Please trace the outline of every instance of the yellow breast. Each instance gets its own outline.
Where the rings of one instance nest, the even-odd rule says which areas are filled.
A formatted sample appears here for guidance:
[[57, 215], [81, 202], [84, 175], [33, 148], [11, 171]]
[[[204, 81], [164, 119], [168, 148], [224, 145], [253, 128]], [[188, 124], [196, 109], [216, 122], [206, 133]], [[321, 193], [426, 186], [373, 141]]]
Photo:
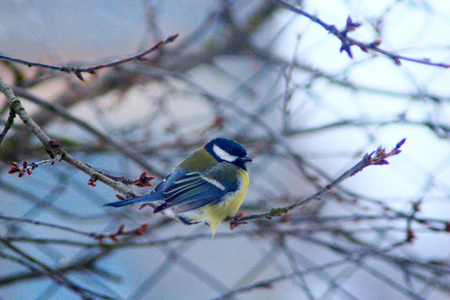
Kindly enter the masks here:
[[209, 206], [205, 210], [204, 215], [207, 221], [211, 228], [213, 235], [213, 237], [219, 225], [222, 221], [228, 217], [231, 217], [235, 215], [239, 209], [245, 197], [249, 183], [249, 177], [246, 171], [241, 169], [239, 172], [241, 177], [238, 189], [220, 202], [214, 205]]

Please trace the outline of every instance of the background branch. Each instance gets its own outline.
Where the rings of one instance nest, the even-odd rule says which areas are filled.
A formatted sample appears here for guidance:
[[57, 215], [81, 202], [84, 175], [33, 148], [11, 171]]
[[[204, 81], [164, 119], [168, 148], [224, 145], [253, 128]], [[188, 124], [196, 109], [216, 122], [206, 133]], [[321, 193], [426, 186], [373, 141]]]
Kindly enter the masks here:
[[[443, 38], [450, 30], [447, 6], [428, 1], [357, 2], [353, 1], [304, 1], [292, 11], [287, 1], [212, 1], [200, 8], [189, 2], [142, 1], [135, 6], [119, 2], [98, 10], [93, 3], [78, 4], [75, 8], [64, 2], [26, 6], [15, 2], [0, 12], [2, 56], [25, 59], [20, 63], [1, 59], [2, 89], [9, 97], [0, 99], [0, 123], [5, 125], [0, 150], [0, 298], [40, 298], [102, 297], [135, 299], [182, 298], [208, 299], [234, 297], [277, 298], [292, 295], [306, 299], [366, 299], [369, 292], [374, 298], [418, 299], [445, 298], [450, 291], [447, 238], [450, 231], [449, 208], [448, 117], [450, 73], [445, 71], [448, 46]], [[104, 204], [115, 200], [111, 186], [126, 197], [135, 195], [130, 184], [143, 194], [151, 192], [150, 184], [157, 183], [195, 149], [216, 136], [228, 137], [244, 145], [255, 162], [249, 165], [250, 187], [241, 210], [248, 213], [231, 220], [231, 227], [248, 222], [231, 232], [224, 223], [212, 240], [207, 225], [185, 226], [163, 215], [131, 206], [115, 210], [105, 209]], [[365, 151], [400, 140], [408, 136], [408, 143], [389, 152], [381, 148], [364, 157]], [[73, 68], [83, 74], [98, 71], [83, 82], [60, 71]], [[393, 65], [413, 57], [432, 57], [406, 65]], [[358, 59], [347, 59], [336, 50], [336, 40], [341, 50]], [[46, 62], [46, 66], [27, 67], [27, 62]], [[180, 32], [180, 37], [168, 47], [175, 36], [165, 38], [173, 32]], [[341, 28], [331, 23], [348, 18]], [[391, 162], [384, 168], [364, 167]], [[385, 50], [393, 45], [402, 54]], [[400, 148], [405, 152], [391, 160]], [[43, 146], [51, 157], [44, 157]], [[107, 62], [92, 66], [92, 61]], [[162, 51], [148, 50], [159, 46]], [[373, 55], [351, 51], [356, 49]]]
[[101, 64], [85, 67], [61, 66], [52, 65], [33, 62], [20, 59], [3, 55], [0, 54], [0, 59], [12, 62], [26, 65], [29, 67], [39, 67], [48, 69], [55, 70], [67, 73], [72, 73], [76, 75], [80, 80], [84, 81], [82, 73], [96, 74], [97, 71], [101, 69], [113, 67], [136, 60], [141, 61], [146, 61], [145, 56], [159, 49], [163, 46], [176, 40], [179, 34], [174, 34], [162, 41], [160, 41], [150, 48], [137, 54], [126, 57]]
[[416, 63], [438, 67], [446, 68], [450, 68], [450, 64], [433, 62], [428, 58], [416, 59], [397, 54], [380, 48], [381, 40], [378, 40], [368, 43], [361, 42], [353, 38], [347, 36], [348, 33], [355, 30], [363, 24], [356, 22], [354, 23], [349, 16], [347, 20], [346, 28], [339, 31], [335, 25], [328, 24], [317, 17], [283, 0], [274, 0], [291, 11], [306, 17], [315, 23], [319, 24], [321, 26], [327, 31], [335, 36], [340, 40], [342, 44], [340, 52], [345, 51], [351, 59], [353, 56], [351, 50], [351, 46], [357, 46], [364, 52], [368, 52], [369, 49], [390, 58], [397, 65], [401, 65], [401, 60], [404, 60]]

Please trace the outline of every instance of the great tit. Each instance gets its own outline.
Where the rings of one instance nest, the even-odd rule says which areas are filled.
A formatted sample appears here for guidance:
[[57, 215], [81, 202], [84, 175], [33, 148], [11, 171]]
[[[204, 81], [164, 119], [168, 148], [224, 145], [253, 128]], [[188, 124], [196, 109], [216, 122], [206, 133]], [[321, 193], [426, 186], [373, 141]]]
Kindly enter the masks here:
[[[191, 154], [180, 164], [161, 182], [156, 187], [151, 193], [147, 195], [106, 204], [106, 206], [118, 207], [141, 202], [155, 202], [159, 205], [154, 209], [154, 213], [161, 212], [168, 216], [179, 220], [188, 225], [206, 222], [211, 228], [213, 237], [221, 222], [227, 218], [235, 215], [242, 203], [246, 194], [249, 182], [249, 178], [245, 164], [254, 160], [248, 156], [244, 147], [234, 141], [224, 138], [216, 138], [211, 140]], [[147, 205], [143, 204], [141, 208]]]

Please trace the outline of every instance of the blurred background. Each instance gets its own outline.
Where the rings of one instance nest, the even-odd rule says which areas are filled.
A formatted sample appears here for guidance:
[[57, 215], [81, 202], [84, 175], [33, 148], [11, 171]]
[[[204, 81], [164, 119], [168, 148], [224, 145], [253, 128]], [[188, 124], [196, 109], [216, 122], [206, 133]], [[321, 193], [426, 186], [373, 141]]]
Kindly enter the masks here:
[[[0, 1], [0, 54], [25, 60], [63, 66], [91, 66], [137, 53], [178, 32], [178, 40], [147, 56], [148, 61], [136, 61], [99, 71], [96, 75], [84, 75], [85, 82], [70, 74], [0, 61], [0, 76], [11, 85], [25, 108], [50, 137], [59, 141], [70, 154], [106, 174], [136, 178], [144, 171], [155, 177], [155, 184], [190, 153], [213, 137], [227, 137], [242, 143], [255, 160], [249, 167], [251, 183], [241, 211], [251, 214], [265, 212], [310, 196], [357, 163], [364, 154], [382, 145], [390, 150], [403, 138], [408, 138], [401, 154], [389, 159], [390, 165], [369, 167], [344, 182], [319, 202], [290, 212], [286, 217], [242, 225], [231, 232], [227, 223], [222, 224], [213, 240], [206, 225], [185, 226], [147, 208], [138, 211], [138, 205], [117, 209], [102, 206], [116, 199], [117, 192], [100, 182], [95, 188], [87, 185], [89, 177], [64, 162], [37, 168], [31, 176], [9, 175], [10, 162], [35, 162], [49, 158], [38, 139], [17, 119], [0, 147], [0, 299], [78, 299], [82, 294], [98, 299], [448, 299], [450, 292], [450, 144], [450, 70], [403, 61], [401, 67], [385, 56], [352, 48], [354, 59], [339, 51], [341, 42], [318, 25], [273, 1], [139, 1]], [[382, 40], [381, 48], [412, 58], [428, 58], [435, 62], [450, 63], [450, 3], [443, 1], [350, 1], [346, 0], [306, 1], [290, 0], [292, 4], [338, 28], [344, 28], [348, 15], [364, 25], [348, 35], [364, 42]], [[127, 232], [146, 223], [150, 225], [143, 236], [119, 236], [117, 243], [107, 237], [100, 243], [91, 234], [113, 234], [123, 223]], [[0, 100], [0, 120], [3, 126], [9, 115], [4, 96]], [[61, 283], [61, 277], [84, 291], [80, 293]], [[133, 189], [141, 195], [152, 189]], [[62, 108], [66, 114], [58, 113], [51, 107]]]

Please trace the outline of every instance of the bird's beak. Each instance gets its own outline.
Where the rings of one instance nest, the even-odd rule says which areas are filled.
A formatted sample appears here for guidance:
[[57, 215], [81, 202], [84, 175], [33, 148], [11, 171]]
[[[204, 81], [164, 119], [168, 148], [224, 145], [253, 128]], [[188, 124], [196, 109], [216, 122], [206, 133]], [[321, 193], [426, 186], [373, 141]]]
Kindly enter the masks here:
[[242, 161], [247, 162], [252, 162], [253, 160], [251, 157], [247, 156], [243, 158], [242, 157]]

